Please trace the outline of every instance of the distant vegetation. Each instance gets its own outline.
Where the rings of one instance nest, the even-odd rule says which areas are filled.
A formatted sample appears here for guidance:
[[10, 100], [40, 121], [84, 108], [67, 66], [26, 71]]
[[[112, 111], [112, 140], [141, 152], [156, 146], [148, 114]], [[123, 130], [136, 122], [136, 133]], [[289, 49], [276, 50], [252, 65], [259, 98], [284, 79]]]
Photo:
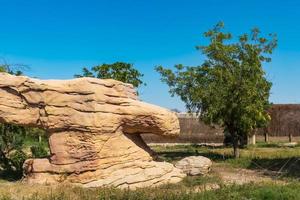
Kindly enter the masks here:
[[23, 65], [12, 66], [9, 64], [3, 64], [1, 65], [0, 66], [0, 72], [3, 72], [11, 74], [18, 76], [22, 75], [24, 73], [19, 69], [23, 67]]
[[132, 64], [121, 62], [116, 62], [112, 64], [104, 64], [97, 66], [91, 68], [93, 69], [89, 70], [88, 68], [84, 67], [82, 71], [82, 74], [79, 75], [75, 75], [75, 77], [91, 77], [103, 79], [113, 79], [127, 83], [132, 84], [133, 86], [137, 88], [145, 84], [141, 79], [144, 75], [141, 73], [136, 69], [134, 67]]

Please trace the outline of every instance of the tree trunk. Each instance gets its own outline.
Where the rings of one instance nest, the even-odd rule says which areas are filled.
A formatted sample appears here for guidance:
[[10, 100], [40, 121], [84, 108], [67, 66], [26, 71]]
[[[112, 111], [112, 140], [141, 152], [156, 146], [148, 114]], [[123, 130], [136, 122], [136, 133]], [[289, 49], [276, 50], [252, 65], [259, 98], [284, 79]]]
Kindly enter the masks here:
[[248, 135], [244, 135], [240, 137], [239, 144], [241, 147], [247, 146], [249, 144], [249, 140]]
[[233, 147], [234, 153], [233, 151], [234, 155], [234, 158], [239, 158], [240, 157], [239, 148], [238, 137], [237, 136], [233, 136]]
[[239, 158], [240, 156], [239, 149], [238, 145], [235, 145], [233, 146], [234, 150], [234, 158]]
[[39, 135], [39, 143], [43, 142], [42, 141], [42, 137], [43, 136]]

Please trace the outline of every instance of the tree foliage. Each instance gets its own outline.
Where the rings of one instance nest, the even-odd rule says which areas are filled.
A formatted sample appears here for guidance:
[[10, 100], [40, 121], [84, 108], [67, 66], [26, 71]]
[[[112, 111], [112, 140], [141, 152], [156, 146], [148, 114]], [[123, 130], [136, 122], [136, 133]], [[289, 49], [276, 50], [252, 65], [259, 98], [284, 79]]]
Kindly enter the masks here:
[[178, 95], [185, 103], [188, 110], [192, 112], [197, 112], [202, 120], [209, 124], [217, 124], [224, 127], [224, 132], [229, 133], [232, 137], [235, 157], [239, 157], [238, 146], [244, 137], [252, 133], [256, 128], [265, 126], [271, 118], [266, 111], [269, 105], [269, 99], [270, 89], [272, 84], [267, 79], [262, 64], [272, 60], [269, 56], [277, 45], [277, 37], [273, 34], [269, 34], [267, 38], [261, 36], [259, 29], [255, 28], [248, 34], [243, 34], [234, 40], [230, 33], [224, 32], [224, 25], [221, 21], [212, 29], [204, 33], [204, 36], [209, 39], [209, 44], [196, 47], [207, 57], [202, 65], [194, 67], [188, 66], [184, 66], [180, 64], [175, 66], [175, 71], [161, 66], [155, 68], [161, 75], [161, 80], [169, 85], [171, 95]]
[[33, 158], [44, 158], [48, 156], [48, 152], [42, 144], [43, 143], [39, 143], [39, 144], [31, 146], [30, 148], [32, 155]]
[[25, 129], [22, 127], [10, 124], [0, 124], [0, 164], [1, 168], [10, 171], [14, 171], [12, 170], [18, 171], [22, 170], [22, 165], [26, 158], [26, 154], [22, 151], [24, 138], [25, 138]]
[[88, 68], [84, 67], [81, 75], [75, 75], [75, 77], [93, 77], [103, 79], [113, 79], [121, 81], [127, 83], [131, 84], [135, 87], [137, 88], [142, 85], [144, 84], [145, 85], [141, 79], [144, 75], [140, 73], [137, 69], [134, 68], [132, 64], [121, 62], [116, 62], [112, 64], [104, 64], [97, 66], [92, 67], [91, 72]]

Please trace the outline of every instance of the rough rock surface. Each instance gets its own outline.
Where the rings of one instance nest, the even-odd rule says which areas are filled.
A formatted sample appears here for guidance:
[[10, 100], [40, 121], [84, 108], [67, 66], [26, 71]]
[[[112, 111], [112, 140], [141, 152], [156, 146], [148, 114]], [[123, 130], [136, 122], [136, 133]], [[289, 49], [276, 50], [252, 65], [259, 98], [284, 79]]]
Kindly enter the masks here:
[[107, 186], [115, 186], [123, 188], [134, 188], [148, 186], [154, 186], [165, 183], [177, 183], [186, 175], [179, 169], [175, 168], [172, 164], [164, 162], [155, 162], [153, 153], [141, 138], [140, 134], [151, 133], [166, 136], [175, 136], [179, 134], [179, 123], [175, 114], [162, 108], [139, 101], [133, 86], [114, 80], [103, 80], [91, 78], [83, 78], [63, 81], [59, 80], [50, 80], [44, 81], [23, 76], [17, 77], [0, 72], [0, 122], [14, 123], [21, 125], [39, 127], [45, 129], [49, 135], [49, 142], [51, 157], [47, 159], [31, 159], [26, 161], [24, 165], [26, 176], [25, 180], [31, 183], [49, 183], [68, 182], [88, 187]]
[[188, 175], [194, 176], [195, 175], [204, 175], [208, 173], [211, 170], [212, 162], [211, 160], [205, 157], [201, 156], [189, 156], [191, 157], [187, 157], [179, 161], [175, 164], [175, 167], [181, 169]]

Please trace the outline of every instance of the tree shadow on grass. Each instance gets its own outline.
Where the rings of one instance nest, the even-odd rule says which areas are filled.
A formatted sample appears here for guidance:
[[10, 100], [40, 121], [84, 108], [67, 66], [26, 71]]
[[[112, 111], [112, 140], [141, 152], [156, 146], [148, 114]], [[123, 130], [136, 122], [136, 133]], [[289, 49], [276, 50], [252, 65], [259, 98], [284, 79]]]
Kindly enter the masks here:
[[261, 170], [265, 171], [265, 174], [268, 175], [279, 177], [284, 177], [295, 178], [299, 179], [300, 177], [300, 158], [298, 157], [292, 157], [288, 158], [258, 158], [252, 159], [248, 167], [246, 168], [256, 170]]
[[160, 161], [175, 162], [189, 156], [203, 156], [208, 158], [215, 162], [223, 162], [227, 163], [232, 166], [239, 168], [249, 169], [254, 170], [258, 170], [264, 172], [264, 175], [269, 176], [272, 178], [293, 178], [300, 179], [300, 157], [276, 158], [255, 158], [243, 157], [238, 159], [234, 159], [232, 155], [228, 154], [223, 154], [215, 152], [201, 152], [201, 150], [186, 151], [182, 150], [180, 151], [175, 150], [168, 152], [169, 151], [162, 152], [158, 152], [157, 155]]

